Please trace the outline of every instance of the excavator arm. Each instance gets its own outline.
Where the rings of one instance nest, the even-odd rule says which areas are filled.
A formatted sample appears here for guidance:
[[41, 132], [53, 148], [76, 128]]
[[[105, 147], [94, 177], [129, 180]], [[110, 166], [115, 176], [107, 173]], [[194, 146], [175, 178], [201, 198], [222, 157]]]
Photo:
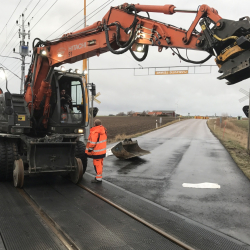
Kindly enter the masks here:
[[[158, 51], [161, 52], [163, 48], [175, 48], [174, 52], [183, 60], [187, 62], [200, 64], [205, 62], [213, 56], [221, 74], [220, 79], [227, 79], [229, 84], [233, 84], [250, 77], [249, 61], [250, 55], [250, 23], [248, 17], [241, 18], [239, 21], [233, 21], [221, 18], [216, 10], [206, 5], [201, 5], [198, 10], [190, 11], [176, 8], [174, 5], [166, 5], [162, 6], [131, 4], [126, 3], [116, 7], [112, 7], [102, 20], [76, 32], [65, 34], [61, 38], [49, 41], [39, 41], [34, 47], [33, 61], [27, 78], [25, 99], [29, 106], [31, 113], [36, 110], [41, 108], [41, 101], [45, 98], [43, 123], [45, 128], [48, 120], [49, 110], [49, 102], [51, 94], [50, 81], [52, 69], [66, 63], [71, 63], [88, 58], [99, 55], [106, 52], [111, 52], [118, 55], [130, 50], [134, 58], [139, 61], [144, 60], [147, 56], [149, 46], [158, 46]], [[196, 13], [196, 17], [188, 30], [181, 29], [170, 24], [163, 23], [146, 17], [140, 16], [140, 12], [156, 12], [171, 15], [178, 12], [184, 12]], [[204, 51], [208, 52], [208, 56], [202, 61], [192, 61], [181, 56], [179, 52], [178, 48]], [[142, 57], [138, 58], [133, 51], [140, 51], [144, 53]], [[198, 23], [201, 27], [201, 33], [196, 30]]]

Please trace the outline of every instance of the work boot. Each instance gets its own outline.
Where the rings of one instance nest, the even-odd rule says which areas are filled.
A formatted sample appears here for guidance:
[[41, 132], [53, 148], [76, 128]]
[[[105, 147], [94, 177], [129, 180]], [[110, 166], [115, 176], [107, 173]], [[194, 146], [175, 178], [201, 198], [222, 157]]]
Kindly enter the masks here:
[[96, 178], [92, 180], [91, 179], [91, 183], [102, 183], [102, 180], [98, 181]]

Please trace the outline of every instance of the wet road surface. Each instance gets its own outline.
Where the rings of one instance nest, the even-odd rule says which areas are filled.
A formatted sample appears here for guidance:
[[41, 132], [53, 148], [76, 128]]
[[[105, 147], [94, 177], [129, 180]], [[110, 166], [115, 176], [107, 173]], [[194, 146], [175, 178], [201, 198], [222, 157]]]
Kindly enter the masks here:
[[[104, 167], [103, 178], [108, 181], [125, 189], [161, 205], [173, 211], [244, 242], [250, 244], [250, 182], [236, 165], [228, 153], [220, 143], [211, 133], [206, 124], [206, 120], [192, 120], [194, 119], [180, 122], [142, 136], [137, 138], [139, 144], [143, 149], [150, 150], [152, 153], [143, 157], [129, 160], [120, 160], [113, 156], [105, 158]], [[220, 185], [221, 189], [203, 189], [187, 188], [182, 186], [183, 183], [202, 183], [205, 182], [216, 183]], [[88, 169], [89, 173], [94, 174], [92, 160], [89, 160]]]

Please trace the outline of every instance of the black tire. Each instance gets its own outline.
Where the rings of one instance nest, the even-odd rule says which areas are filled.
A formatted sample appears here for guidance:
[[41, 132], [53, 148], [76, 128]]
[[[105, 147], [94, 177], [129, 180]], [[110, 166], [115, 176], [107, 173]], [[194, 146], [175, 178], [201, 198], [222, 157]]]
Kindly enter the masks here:
[[0, 181], [6, 181], [6, 151], [5, 144], [3, 140], [0, 140]]
[[12, 181], [13, 179], [13, 171], [14, 161], [17, 160], [18, 160], [18, 152], [16, 143], [9, 140], [7, 140], [5, 141], [6, 155], [6, 160], [7, 158], [5, 169], [6, 180], [8, 181]]
[[82, 179], [83, 175], [83, 167], [82, 162], [80, 158], [75, 158], [75, 171], [73, 171], [70, 173], [70, 177], [71, 181], [75, 184], [79, 183]]
[[82, 162], [83, 168], [83, 174], [84, 174], [87, 168], [87, 163], [88, 159], [85, 154], [86, 145], [82, 142], [80, 141], [78, 141], [75, 148], [75, 156], [76, 158], [80, 158]]
[[16, 160], [14, 161], [13, 170], [14, 168], [13, 173], [13, 178], [14, 186], [17, 188], [22, 188], [24, 183], [24, 168], [22, 159], [18, 159], [20, 160]]

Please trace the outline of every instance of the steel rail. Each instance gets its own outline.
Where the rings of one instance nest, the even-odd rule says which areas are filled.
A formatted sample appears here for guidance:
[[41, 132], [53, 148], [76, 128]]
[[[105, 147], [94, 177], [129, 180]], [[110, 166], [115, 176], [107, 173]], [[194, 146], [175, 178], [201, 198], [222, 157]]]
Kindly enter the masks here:
[[100, 199], [104, 201], [110, 205], [134, 219], [139, 222], [156, 232], [174, 243], [187, 250], [195, 250], [194, 248], [186, 244], [178, 239], [167, 233], [161, 229], [155, 226], [147, 221], [125, 209], [106, 198], [102, 196], [88, 188], [81, 184], [77, 184], [79, 187], [85, 190], [94, 195]]
[[[20, 194], [39, 216], [43, 221], [57, 237], [68, 250], [80, 250], [80, 249], [67, 234], [65, 234], [61, 228], [57, 225], [55, 221], [50, 218], [37, 204], [23, 189], [17, 189]], [[118, 205], [106, 198], [102, 196], [90, 189], [81, 184], [76, 185], [85, 190], [100, 199], [132, 218], [146, 226], [157, 233], [161, 235], [175, 244], [187, 250], [195, 250], [194, 248], [186, 244], [180, 240], [173, 236], [167, 233], [161, 229], [129, 211]]]
[[68, 235], [64, 233], [56, 223], [56, 222], [51, 219], [36, 203], [23, 189], [17, 189], [20, 194], [26, 201], [34, 210], [40, 217], [43, 221], [57, 237], [68, 250], [80, 250], [80, 248], [76, 245], [75, 244]]

